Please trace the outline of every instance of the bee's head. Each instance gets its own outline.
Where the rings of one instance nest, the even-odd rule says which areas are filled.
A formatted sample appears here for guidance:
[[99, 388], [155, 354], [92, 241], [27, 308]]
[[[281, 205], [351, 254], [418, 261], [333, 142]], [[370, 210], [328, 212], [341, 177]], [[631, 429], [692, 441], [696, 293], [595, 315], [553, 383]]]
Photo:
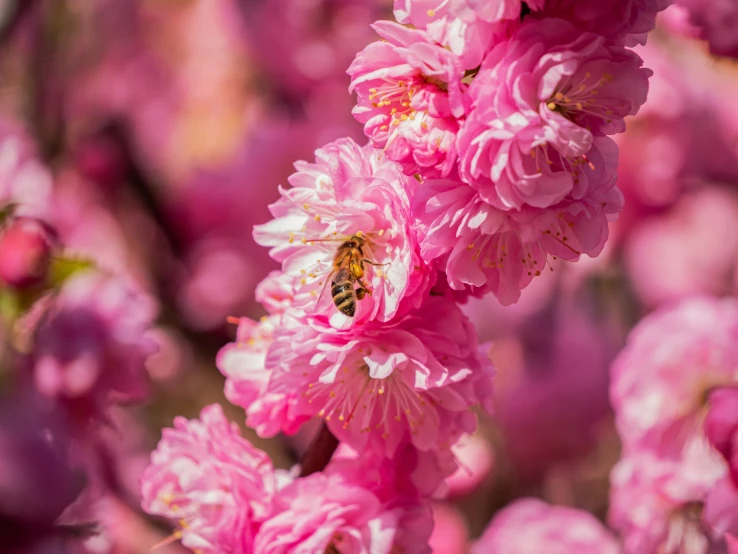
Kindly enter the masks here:
[[364, 243], [364, 239], [361, 236], [357, 235], [352, 235], [346, 243], [347, 246], [353, 248], [357, 248], [361, 247]]

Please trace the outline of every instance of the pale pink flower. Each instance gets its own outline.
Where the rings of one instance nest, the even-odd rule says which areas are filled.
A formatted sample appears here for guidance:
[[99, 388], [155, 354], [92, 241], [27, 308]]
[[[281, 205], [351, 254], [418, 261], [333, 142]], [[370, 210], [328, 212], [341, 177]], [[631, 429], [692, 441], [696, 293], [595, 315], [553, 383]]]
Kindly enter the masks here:
[[702, 522], [702, 506], [709, 492], [725, 473], [725, 469], [716, 453], [712, 452], [704, 438], [688, 442], [677, 460], [664, 458], [646, 450], [638, 450], [620, 460], [613, 469], [610, 476], [611, 486], [608, 522], [623, 535], [623, 554], [642, 554], [646, 552], [677, 552], [685, 554], [706, 554], [710, 539]]
[[611, 45], [598, 35], [580, 32], [567, 22], [559, 19], [545, 19], [525, 22], [509, 41], [498, 44], [486, 57], [469, 90], [474, 106], [458, 134], [460, 177], [474, 187], [486, 201], [500, 209], [519, 208], [526, 205], [543, 208], [561, 201], [570, 195], [578, 197], [591, 186], [587, 181], [603, 179], [593, 148], [593, 136], [619, 133], [625, 129], [623, 117], [635, 114], [646, 98], [649, 71], [641, 67], [642, 61], [636, 54], [621, 47]]
[[294, 306], [295, 300], [293, 282], [293, 277], [278, 270], [270, 272], [256, 287], [255, 292], [255, 299], [271, 314], [280, 314]]
[[390, 554], [398, 531], [398, 513], [386, 510], [378, 498], [369, 490], [337, 473], [333, 474], [315, 473], [309, 476], [297, 479], [277, 492], [273, 499], [272, 514], [262, 524], [254, 540], [254, 552], [261, 554], [272, 554], [338, 552], [349, 554]]
[[[398, 165], [382, 156], [370, 146], [360, 147], [350, 138], [337, 140], [316, 151], [317, 163], [297, 162], [297, 172], [289, 178], [292, 188], [280, 190], [282, 198], [270, 207], [275, 219], [254, 229], [254, 237], [259, 244], [271, 247], [270, 255], [282, 264], [282, 269], [292, 282], [292, 307], [331, 321], [334, 326], [346, 326], [352, 322], [389, 321], [402, 309], [418, 305], [430, 284], [431, 274], [420, 260], [417, 242], [410, 221], [408, 195], [418, 183], [415, 179], [403, 175]], [[352, 319], [339, 312], [331, 300], [330, 281], [338, 248], [348, 240], [362, 243], [365, 276], [362, 280], [372, 292], [357, 302], [356, 315]]]
[[515, 501], [498, 513], [472, 548], [472, 554], [580, 554], [617, 554], [619, 550], [616, 540], [606, 528], [592, 515], [581, 510], [562, 506], [552, 506], [536, 499], [528, 498]]
[[383, 451], [372, 449], [356, 451], [342, 442], [325, 473], [338, 473], [346, 479], [371, 491], [382, 503], [384, 510], [396, 513], [398, 530], [394, 542], [395, 551], [405, 554], [431, 554], [428, 544], [434, 525], [433, 517], [427, 499], [445, 494], [443, 480], [457, 466], [449, 450], [420, 451], [407, 441], [400, 445], [392, 458], [386, 458]]
[[654, 29], [656, 14], [668, 6], [672, 0], [545, 0], [541, 9], [535, 16], [541, 18], [559, 18], [568, 20], [580, 30], [598, 34], [604, 36], [608, 41], [633, 46], [637, 44], [645, 44], [648, 33]]
[[17, 204], [16, 214], [35, 217], [48, 217], [50, 213], [52, 190], [52, 178], [50, 173], [35, 157], [35, 153], [28, 140], [12, 125], [3, 121], [0, 125], [0, 210], [7, 204]]
[[91, 270], [78, 273], [66, 282], [43, 317], [34, 337], [30, 361], [36, 387], [44, 395], [56, 398], [72, 406], [73, 415], [82, 419], [102, 415], [109, 402], [125, 402], [142, 399], [147, 392], [148, 379], [144, 362], [156, 349], [156, 344], [147, 334], [152, 325], [156, 309], [154, 300], [119, 277], [109, 276]]
[[[399, 23], [409, 23], [422, 28], [441, 17], [452, 16], [467, 21], [479, 20], [489, 22], [494, 22], [505, 19], [519, 19], [521, 15], [522, 0], [394, 0], [394, 14]], [[543, 0], [534, 0], [528, 4], [533, 8], [538, 8]]]
[[482, 485], [492, 472], [494, 465], [494, 450], [489, 441], [480, 435], [469, 435], [461, 438], [451, 449], [459, 466], [456, 470], [447, 480], [450, 495], [461, 496], [472, 493]]
[[273, 392], [268, 389], [273, 370], [265, 367], [267, 352], [279, 323], [279, 316], [271, 316], [258, 322], [242, 317], [238, 324], [236, 341], [228, 344], [219, 350], [216, 360], [217, 367], [226, 378], [225, 395], [230, 402], [246, 410], [246, 423], [261, 436], [273, 436], [282, 431], [289, 434], [294, 434], [309, 417], [294, 414], [293, 404], [297, 401], [298, 391]]
[[364, 124], [364, 131], [375, 147], [381, 149], [384, 155], [400, 163], [407, 174], [419, 173], [429, 176], [446, 176], [453, 169], [456, 159], [455, 139], [458, 128], [457, 118], [463, 117], [465, 111], [463, 91], [467, 86], [461, 83], [464, 71], [457, 56], [437, 43], [424, 30], [407, 28], [394, 22], [380, 21], [373, 26], [384, 40], [370, 44], [358, 55], [348, 70], [351, 80], [350, 91], [357, 91], [357, 104], [352, 112], [358, 121]]
[[679, 456], [686, 442], [704, 437], [701, 423], [708, 392], [714, 388], [735, 382], [738, 374], [738, 300], [731, 298], [720, 299], [707, 297], [700, 297], [686, 300], [673, 307], [661, 310], [646, 317], [631, 332], [626, 346], [612, 365], [610, 397], [616, 414], [616, 424], [626, 451], [645, 447], [661, 456]]
[[272, 372], [265, 392], [284, 395], [297, 394], [299, 399], [291, 407], [296, 415], [324, 417], [334, 435], [354, 448], [363, 449], [368, 443], [392, 456], [402, 441], [408, 439], [419, 449], [428, 450], [453, 443], [463, 432], [472, 432], [476, 427], [476, 417], [468, 408], [476, 403], [491, 412], [491, 369], [489, 360], [478, 351], [474, 329], [455, 303], [443, 297], [430, 297], [420, 309], [390, 323], [373, 323], [339, 332], [317, 321], [283, 316], [282, 327], [276, 334], [267, 354], [266, 368]]
[[731, 476], [734, 482], [738, 487], [738, 388], [734, 385], [729, 387], [718, 389], [711, 393], [709, 399], [709, 408], [704, 423], [704, 430], [708, 439], [715, 449], [722, 454], [729, 466]]
[[[699, 294], [723, 294], [730, 291], [730, 282], [738, 255], [738, 199], [733, 191], [719, 187], [705, 187], [680, 196], [677, 203], [667, 212], [658, 213], [646, 218], [639, 218], [637, 225], [629, 235], [623, 251], [623, 259], [633, 288], [643, 303], [649, 306], [658, 306], [665, 302], [673, 302], [688, 296]], [[670, 183], [681, 188], [683, 181], [672, 176]], [[669, 156], [660, 163], [674, 164], [674, 156]], [[652, 135], [647, 142], [652, 145], [660, 140]], [[625, 163], [645, 167], [636, 159]], [[630, 196], [625, 203], [633, 207], [630, 202], [639, 200]], [[677, 194], [681, 191], [672, 189], [665, 192]]]
[[601, 137], [594, 142], [604, 141], [600, 149], [606, 156], [598, 160], [602, 173], [608, 177], [593, 183], [591, 188], [578, 199], [567, 199], [547, 209], [536, 209], [526, 206], [519, 210], [499, 210], [489, 204], [471, 187], [455, 179], [426, 181], [418, 190], [413, 199], [413, 211], [419, 230], [422, 257], [428, 264], [434, 260], [445, 272], [451, 289], [491, 292], [505, 305], [513, 303], [519, 298], [521, 290], [558, 258], [575, 261], [584, 253], [593, 258], [600, 253], [608, 237], [608, 220], [622, 209], [622, 195], [614, 185], [617, 154], [611, 141]]
[[[425, 30], [436, 42], [449, 48], [459, 59], [464, 69], [469, 70], [478, 67], [485, 55], [495, 43], [505, 38], [520, 20], [522, 4], [520, 0], [495, 0], [491, 1], [469, 0], [394, 0], [394, 15], [398, 22], [412, 25], [417, 28]], [[529, 7], [536, 9], [541, 0], [527, 2]]]
[[212, 405], [203, 409], [199, 420], [175, 419], [174, 429], [164, 429], [162, 439], [152, 455], [151, 465], [144, 471], [141, 484], [143, 509], [147, 512], [180, 522], [180, 529], [175, 533], [188, 548], [210, 554], [251, 554], [258, 523], [269, 515], [275, 487], [272, 463], [266, 454], [241, 437], [236, 425], [227, 421], [219, 405]]

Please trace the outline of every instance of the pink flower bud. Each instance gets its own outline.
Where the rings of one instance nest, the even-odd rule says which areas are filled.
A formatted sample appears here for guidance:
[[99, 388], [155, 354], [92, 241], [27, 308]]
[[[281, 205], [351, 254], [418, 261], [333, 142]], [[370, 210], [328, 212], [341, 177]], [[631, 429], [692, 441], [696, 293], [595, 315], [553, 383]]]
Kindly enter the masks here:
[[27, 287], [39, 283], [45, 276], [50, 262], [51, 244], [49, 238], [49, 233], [42, 223], [34, 219], [20, 218], [13, 221], [0, 236], [0, 281], [12, 287], [19, 288]]

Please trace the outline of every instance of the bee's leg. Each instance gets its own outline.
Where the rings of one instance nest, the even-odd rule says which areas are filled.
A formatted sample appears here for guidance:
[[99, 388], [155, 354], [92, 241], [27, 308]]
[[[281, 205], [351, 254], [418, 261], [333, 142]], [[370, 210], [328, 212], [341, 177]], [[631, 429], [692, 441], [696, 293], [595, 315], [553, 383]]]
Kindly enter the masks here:
[[358, 300], [362, 300], [365, 296], [367, 292], [368, 291], [364, 288], [357, 288], [355, 292]]
[[363, 263], [359, 262], [352, 261], [350, 263], [350, 270], [353, 276], [357, 279], [361, 279], [364, 275]]
[[367, 259], [362, 259], [361, 262], [363, 263], [367, 263], [371, 265], [378, 266], [386, 266], [391, 264], [392, 263], [388, 262], [381, 264], [373, 262]]
[[[368, 286], [359, 278], [357, 278], [358, 283], [360, 284], [362, 288], [361, 289], [357, 289], [356, 294], [357, 292], [357, 298], [362, 299], [364, 294], [369, 294], [367, 295], [372, 296], [372, 293]], [[359, 290], [363, 291], [361, 297], [359, 297]]]

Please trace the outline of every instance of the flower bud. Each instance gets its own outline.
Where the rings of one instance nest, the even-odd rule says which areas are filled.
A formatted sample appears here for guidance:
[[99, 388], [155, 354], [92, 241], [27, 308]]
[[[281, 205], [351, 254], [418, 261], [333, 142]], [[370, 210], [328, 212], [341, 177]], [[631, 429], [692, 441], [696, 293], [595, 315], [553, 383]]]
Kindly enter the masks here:
[[11, 222], [8, 226], [0, 235], [0, 282], [13, 288], [25, 288], [39, 283], [45, 278], [49, 266], [51, 251], [51, 245], [49, 233], [43, 224], [37, 220], [26, 218], [18, 218]]

